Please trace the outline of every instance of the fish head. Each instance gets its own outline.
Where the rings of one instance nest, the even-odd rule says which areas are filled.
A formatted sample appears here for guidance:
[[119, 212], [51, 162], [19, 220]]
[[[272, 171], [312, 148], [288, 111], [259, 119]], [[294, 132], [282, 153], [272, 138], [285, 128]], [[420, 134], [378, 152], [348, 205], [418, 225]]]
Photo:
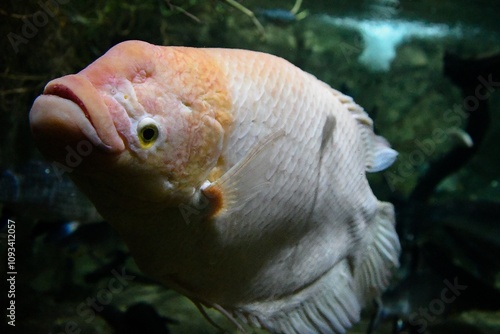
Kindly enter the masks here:
[[42, 153], [49, 159], [69, 168], [73, 179], [91, 199], [96, 196], [118, 196], [122, 205], [124, 199], [136, 201], [174, 205], [189, 199], [206, 179], [220, 158], [224, 134], [223, 125], [229, 104], [227, 96], [212, 67], [183, 49], [159, 47], [140, 41], [128, 41], [117, 45], [78, 74], [65, 76], [48, 82], [42, 95], [36, 99], [30, 113], [30, 121], [32, 132]]

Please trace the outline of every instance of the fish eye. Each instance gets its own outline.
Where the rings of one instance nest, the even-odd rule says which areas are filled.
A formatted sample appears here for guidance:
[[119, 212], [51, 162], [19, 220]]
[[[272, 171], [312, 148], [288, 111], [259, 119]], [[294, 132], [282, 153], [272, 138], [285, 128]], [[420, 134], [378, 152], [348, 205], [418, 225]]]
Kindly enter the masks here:
[[151, 118], [143, 118], [139, 123], [137, 129], [140, 143], [143, 148], [148, 148], [152, 146], [158, 137], [159, 133], [159, 128], [157, 123]]

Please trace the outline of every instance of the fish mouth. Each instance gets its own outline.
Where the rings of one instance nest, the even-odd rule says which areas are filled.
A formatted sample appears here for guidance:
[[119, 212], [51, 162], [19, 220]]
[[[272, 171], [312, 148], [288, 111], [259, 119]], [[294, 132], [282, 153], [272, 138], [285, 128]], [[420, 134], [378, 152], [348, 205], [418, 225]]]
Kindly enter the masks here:
[[55, 84], [46, 87], [42, 95], [52, 95], [57, 96], [63, 99], [69, 100], [75, 103], [81, 109], [85, 116], [90, 122], [93, 126], [92, 120], [85, 105], [81, 99], [68, 87], [61, 84]]
[[42, 95], [36, 99], [31, 109], [29, 117], [32, 132], [42, 153], [50, 159], [59, 160], [64, 159], [68, 151], [76, 151], [83, 146], [90, 147], [87, 151], [93, 151], [94, 147], [101, 153], [110, 154], [116, 154], [121, 152], [126, 148], [123, 140], [118, 133], [108, 108], [100, 94], [87, 77], [80, 74], [66, 76], [53, 80], [47, 84]]

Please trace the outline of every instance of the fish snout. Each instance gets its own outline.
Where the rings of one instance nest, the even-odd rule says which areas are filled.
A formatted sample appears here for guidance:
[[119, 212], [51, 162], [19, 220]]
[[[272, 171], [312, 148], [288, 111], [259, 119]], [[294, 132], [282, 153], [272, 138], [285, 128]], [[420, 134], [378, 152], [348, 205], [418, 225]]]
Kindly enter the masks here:
[[[117, 154], [124, 150], [125, 146], [117, 131], [107, 107], [98, 91], [86, 77], [77, 74], [65, 76], [54, 80], [47, 84], [42, 95], [35, 100], [29, 115], [31, 130], [39, 148], [45, 156], [49, 159], [68, 163], [67, 159], [76, 161], [94, 152], [98, 152], [102, 155]], [[74, 159], [69, 159], [70, 155]]]

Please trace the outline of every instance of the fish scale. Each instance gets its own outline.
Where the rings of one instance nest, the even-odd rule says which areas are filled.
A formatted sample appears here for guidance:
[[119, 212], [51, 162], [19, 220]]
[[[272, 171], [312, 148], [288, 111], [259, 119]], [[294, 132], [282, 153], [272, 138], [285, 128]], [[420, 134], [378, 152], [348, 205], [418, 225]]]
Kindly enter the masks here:
[[[106, 220], [119, 230], [140, 268], [155, 279], [187, 296], [198, 305], [218, 309], [241, 329], [241, 322], [277, 333], [342, 333], [358, 319], [362, 305], [384, 289], [391, 271], [398, 264], [399, 244], [394, 228], [393, 205], [377, 201], [370, 188], [364, 173], [385, 169], [395, 160], [396, 154], [383, 139], [373, 133], [373, 123], [366, 113], [348, 97], [282, 59], [268, 54], [243, 50], [160, 47], [138, 41], [120, 43], [78, 74], [53, 80], [34, 104], [30, 113], [31, 130], [46, 156], [60, 161], [66, 137], [83, 140], [89, 137], [99, 147], [109, 147], [92, 153], [72, 174], [74, 181], [89, 197]], [[76, 104], [53, 88], [56, 84], [82, 100]], [[89, 119], [80, 114], [85, 106], [90, 106]], [[51, 134], [57, 122], [61, 138]], [[65, 124], [59, 121], [63, 113], [67, 115]], [[145, 137], [145, 128], [151, 136]]]

